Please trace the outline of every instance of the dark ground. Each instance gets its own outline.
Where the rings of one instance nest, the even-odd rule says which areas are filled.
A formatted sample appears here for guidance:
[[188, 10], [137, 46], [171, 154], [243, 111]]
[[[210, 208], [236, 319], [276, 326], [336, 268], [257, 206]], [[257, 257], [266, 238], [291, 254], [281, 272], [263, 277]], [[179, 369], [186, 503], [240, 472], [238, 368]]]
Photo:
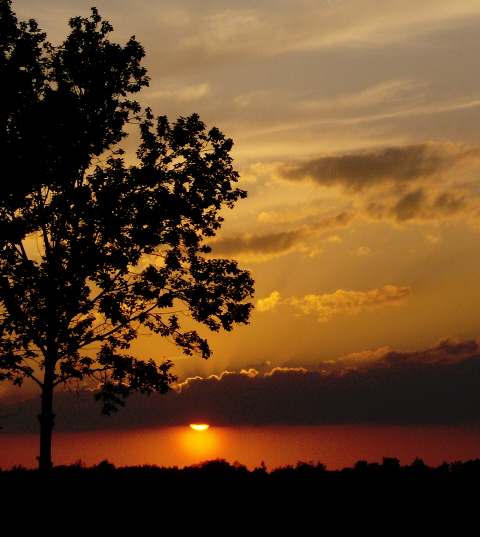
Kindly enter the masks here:
[[35, 535], [87, 537], [118, 535], [178, 535], [182, 536], [199, 535], [221, 536], [292, 535], [344, 536], [359, 535], [395, 537], [400, 536], [479, 536], [480, 460], [448, 464], [435, 468], [428, 467], [418, 460], [409, 466], [400, 466], [398, 460], [385, 458], [382, 465], [360, 461], [354, 467], [338, 471], [329, 471], [320, 463], [300, 463], [268, 472], [264, 467], [249, 471], [238, 463], [232, 465], [223, 460], [208, 461], [199, 465], [182, 469], [151, 466], [116, 468], [106, 461], [92, 468], [86, 468], [80, 463], [66, 467], [55, 467], [49, 479], [45, 480], [36, 471], [19, 468], [0, 472], [0, 536], [5, 537], [18, 537]]

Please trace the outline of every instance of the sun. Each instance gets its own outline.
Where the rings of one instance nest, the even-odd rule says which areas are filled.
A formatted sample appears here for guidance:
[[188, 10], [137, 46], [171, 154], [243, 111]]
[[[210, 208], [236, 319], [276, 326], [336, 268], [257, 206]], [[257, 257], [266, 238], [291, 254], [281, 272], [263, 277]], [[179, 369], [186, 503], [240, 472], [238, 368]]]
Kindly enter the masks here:
[[199, 431], [203, 431], [209, 428], [209, 425], [207, 424], [190, 424], [190, 427], [195, 430]]

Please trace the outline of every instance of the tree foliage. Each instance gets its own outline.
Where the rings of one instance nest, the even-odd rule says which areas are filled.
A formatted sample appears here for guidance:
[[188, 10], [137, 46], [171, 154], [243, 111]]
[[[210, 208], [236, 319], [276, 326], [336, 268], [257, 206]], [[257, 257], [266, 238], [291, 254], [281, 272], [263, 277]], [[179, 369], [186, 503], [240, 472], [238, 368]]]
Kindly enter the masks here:
[[[0, 145], [5, 176], [0, 201], [0, 377], [19, 385], [28, 376], [40, 385], [44, 404], [55, 385], [96, 376], [102, 383], [97, 397], [104, 402], [103, 411], [109, 414], [133, 390], [166, 392], [175, 377], [170, 371], [172, 362], [141, 361], [125, 353], [141, 327], [171, 339], [187, 354], [197, 353], [207, 359], [211, 353], [207, 342], [195, 331], [181, 329], [179, 312], [188, 312], [190, 317], [214, 331], [248, 321], [253, 284], [249, 273], [239, 269], [235, 261], [212, 258], [205, 240], [215, 235], [222, 222], [221, 210], [247, 194], [234, 186], [238, 178], [229, 155], [233, 143], [214, 128], [208, 130], [196, 114], [171, 123], [164, 117], [155, 118], [149, 109], [142, 112], [138, 103], [129, 97], [149, 83], [145, 69], [139, 64], [145, 53], [134, 37], [123, 47], [108, 40], [112, 28], [93, 8], [90, 18], [72, 18], [69, 37], [58, 47], [51, 46], [34, 21], [18, 24], [8, 0], [0, 0], [0, 72], [3, 79], [0, 116]], [[141, 140], [134, 165], [127, 165], [118, 144], [126, 135], [125, 124], [134, 118], [139, 123]]]

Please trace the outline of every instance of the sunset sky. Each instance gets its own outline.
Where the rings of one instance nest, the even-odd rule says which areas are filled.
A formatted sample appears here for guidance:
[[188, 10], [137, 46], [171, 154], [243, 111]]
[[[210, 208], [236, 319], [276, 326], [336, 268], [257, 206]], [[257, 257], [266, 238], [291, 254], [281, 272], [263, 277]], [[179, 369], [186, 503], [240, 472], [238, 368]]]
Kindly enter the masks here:
[[[140, 103], [171, 119], [196, 113], [209, 126], [216, 126], [234, 141], [233, 157], [248, 197], [225, 215], [225, 225], [211, 244], [215, 256], [234, 258], [254, 276], [256, 291], [250, 325], [208, 336], [214, 353], [210, 361], [184, 356], [173, 346], [152, 336], [141, 336], [132, 349], [139, 357], [174, 360], [180, 386], [167, 396], [134, 398], [131, 405], [108, 422], [90, 402], [78, 405], [71, 393], [58, 395], [58, 431], [176, 426], [201, 420], [221, 426], [299, 425], [379, 423], [405, 426], [475, 424], [480, 417], [480, 285], [480, 71], [477, 66], [480, 47], [480, 2], [476, 0], [203, 0], [21, 0], [12, 1], [19, 20], [34, 18], [55, 45], [68, 34], [67, 20], [74, 15], [88, 16], [92, 2], [115, 29], [110, 40], [123, 43], [133, 34], [144, 47], [151, 84], [138, 95]], [[34, 408], [26, 401], [20, 414], [0, 423], [6, 432], [34, 432], [37, 426]], [[5, 402], [26, 394], [5, 384], [0, 387]], [[124, 147], [134, 150], [133, 140]]]

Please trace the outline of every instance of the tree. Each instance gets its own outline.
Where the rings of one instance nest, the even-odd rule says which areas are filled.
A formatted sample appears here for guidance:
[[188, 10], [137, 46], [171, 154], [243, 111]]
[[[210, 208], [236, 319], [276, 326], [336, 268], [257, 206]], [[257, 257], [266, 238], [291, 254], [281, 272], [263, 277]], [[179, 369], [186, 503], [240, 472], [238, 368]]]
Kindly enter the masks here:
[[[214, 128], [207, 130], [196, 114], [171, 123], [164, 117], [154, 118], [150, 110], [142, 112], [138, 103], [128, 97], [148, 84], [146, 70], [139, 65], [145, 53], [134, 37], [123, 47], [108, 40], [112, 27], [93, 9], [90, 17], [70, 19], [70, 34], [60, 47], [52, 47], [33, 21], [19, 24], [11, 9], [11, 0], [0, 0], [0, 72], [3, 79], [0, 115], [0, 144], [5, 177], [0, 202], [0, 377], [20, 386], [27, 377], [38, 383], [41, 393], [39, 469], [48, 472], [51, 467], [51, 440], [54, 423], [53, 390], [58, 385], [91, 377], [102, 382], [95, 399], [103, 401], [103, 413], [115, 411], [132, 391], [165, 393], [176, 378], [171, 372], [172, 363], [136, 359], [126, 353], [141, 326], [170, 339], [188, 355], [196, 353], [207, 359], [211, 353], [207, 341], [195, 331], [181, 329], [179, 311], [184, 311], [211, 330], [230, 330], [235, 323], [247, 323], [252, 305], [246, 301], [253, 294], [253, 282], [248, 272], [239, 269], [235, 261], [212, 258], [205, 240], [213, 236], [222, 224], [221, 208], [230, 207], [247, 193], [233, 186], [238, 179], [229, 154], [233, 143]], [[126, 135], [124, 125], [133, 119], [139, 124], [141, 139], [135, 164], [127, 166], [118, 144]]]

